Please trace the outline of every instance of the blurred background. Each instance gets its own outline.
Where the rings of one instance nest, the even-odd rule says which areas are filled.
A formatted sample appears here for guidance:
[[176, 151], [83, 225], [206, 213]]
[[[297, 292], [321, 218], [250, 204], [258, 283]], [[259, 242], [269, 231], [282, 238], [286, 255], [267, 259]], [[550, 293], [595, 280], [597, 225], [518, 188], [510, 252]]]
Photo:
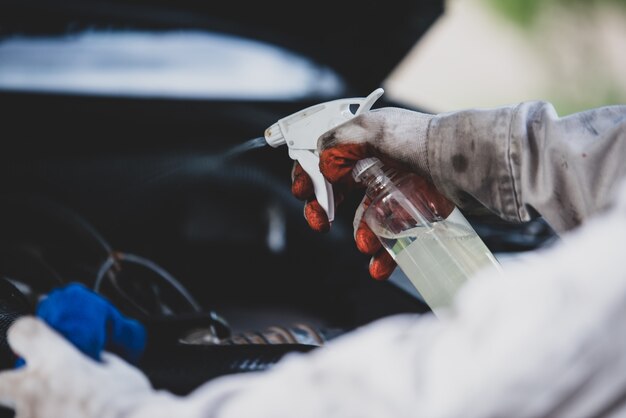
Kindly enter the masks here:
[[538, 99], [552, 102], [561, 116], [592, 107], [626, 102], [626, 0], [446, 0], [444, 13], [387, 79], [385, 85], [389, 94], [402, 101], [440, 112], [470, 107], [487, 107]]

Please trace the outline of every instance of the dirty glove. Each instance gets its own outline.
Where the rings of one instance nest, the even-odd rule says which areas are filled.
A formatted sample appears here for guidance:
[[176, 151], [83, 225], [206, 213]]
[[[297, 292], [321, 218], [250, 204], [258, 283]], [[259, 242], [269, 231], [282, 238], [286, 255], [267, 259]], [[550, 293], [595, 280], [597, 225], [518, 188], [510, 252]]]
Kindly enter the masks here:
[[102, 353], [102, 362], [98, 362], [86, 357], [60, 335], [39, 319], [31, 316], [19, 318], [9, 329], [7, 338], [12, 349], [27, 362], [24, 367], [0, 373], [0, 404], [16, 409], [16, 418], [80, 418], [103, 417], [120, 418], [126, 416], [138, 406], [161, 396], [153, 391], [148, 380], [142, 373], [111, 353]]
[[[320, 152], [320, 170], [327, 180], [332, 183], [335, 194], [335, 203], [340, 204], [345, 194], [356, 187], [351, 172], [357, 161], [369, 157], [378, 157], [385, 165], [395, 167], [401, 170], [414, 172], [424, 177], [419, 186], [427, 194], [447, 205], [452, 206], [436, 190], [429, 181], [430, 175], [428, 170], [426, 141], [428, 127], [433, 115], [397, 108], [383, 108], [370, 111], [356, 117], [321, 136], [318, 141], [318, 148]], [[365, 198], [357, 210], [354, 221], [355, 239], [357, 247], [361, 252], [373, 256], [370, 263], [369, 270], [372, 277], [380, 280], [388, 278], [395, 268], [395, 263], [391, 257], [382, 247], [378, 239], [361, 219], [368, 202]], [[312, 182], [304, 170], [296, 162], [292, 174], [292, 193], [298, 198], [307, 202], [305, 206], [305, 218], [312, 229], [321, 232], [326, 231], [331, 227], [326, 214], [314, 197]]]
[[[123, 316], [108, 300], [79, 283], [73, 283], [63, 287], [54, 289], [37, 305], [36, 314], [50, 326], [70, 341], [82, 352], [95, 360], [100, 360], [101, 353], [105, 350], [116, 353], [126, 360], [132, 362], [137, 362], [145, 349], [146, 341], [146, 331], [142, 324], [135, 320]], [[20, 358], [18, 366], [24, 363]]]

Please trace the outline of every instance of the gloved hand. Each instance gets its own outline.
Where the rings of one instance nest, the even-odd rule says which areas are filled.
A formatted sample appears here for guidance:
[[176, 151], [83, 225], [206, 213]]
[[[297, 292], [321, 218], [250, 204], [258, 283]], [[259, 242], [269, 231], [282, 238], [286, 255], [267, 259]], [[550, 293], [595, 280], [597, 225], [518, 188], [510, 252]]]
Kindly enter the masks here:
[[[146, 342], [146, 331], [142, 324], [135, 320], [125, 317], [106, 299], [78, 283], [73, 283], [66, 286], [53, 290], [37, 306], [36, 315], [75, 345], [82, 352], [95, 360], [100, 360], [101, 353], [106, 349], [119, 355], [128, 361], [135, 362], [139, 359], [144, 350]], [[18, 365], [22, 364], [21, 360]]]
[[7, 333], [8, 343], [14, 351], [26, 360], [25, 366], [0, 373], [0, 403], [16, 410], [16, 418], [120, 418], [126, 416], [138, 406], [143, 405], [157, 397], [148, 380], [141, 372], [110, 353], [102, 353], [101, 363], [86, 357], [60, 335], [49, 327], [41, 320], [31, 316], [26, 316], [16, 320]]
[[[420, 174], [424, 179], [419, 187], [434, 200], [441, 200], [442, 204], [449, 204], [444, 197], [439, 194], [430, 182], [427, 158], [427, 130], [433, 115], [397, 108], [382, 108], [367, 112], [354, 118], [321, 136], [318, 141], [318, 149], [320, 153], [320, 170], [324, 176], [333, 186], [336, 205], [340, 204], [345, 194], [358, 187], [351, 175], [352, 169], [358, 160], [369, 157], [378, 157], [385, 165]], [[363, 213], [369, 202], [365, 197], [356, 212], [354, 220], [354, 235], [357, 247], [362, 252], [372, 256], [369, 268], [370, 274], [373, 278], [381, 280], [386, 279], [390, 276], [396, 265], [392, 258], [382, 247], [378, 239], [361, 219]], [[313, 230], [321, 232], [329, 230], [330, 224], [325, 212], [315, 199], [312, 181], [296, 161], [292, 173], [292, 194], [298, 198], [306, 201], [304, 212], [306, 220]]]

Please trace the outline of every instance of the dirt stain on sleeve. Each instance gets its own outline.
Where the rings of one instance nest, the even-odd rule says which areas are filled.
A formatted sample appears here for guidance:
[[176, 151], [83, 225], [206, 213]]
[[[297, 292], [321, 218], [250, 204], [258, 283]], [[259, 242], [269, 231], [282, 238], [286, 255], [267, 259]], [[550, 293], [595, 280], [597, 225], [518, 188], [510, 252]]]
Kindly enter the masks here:
[[460, 154], [456, 154], [452, 156], [452, 165], [454, 169], [457, 173], [462, 173], [466, 171], [468, 167], [468, 161], [466, 157], [464, 155]]

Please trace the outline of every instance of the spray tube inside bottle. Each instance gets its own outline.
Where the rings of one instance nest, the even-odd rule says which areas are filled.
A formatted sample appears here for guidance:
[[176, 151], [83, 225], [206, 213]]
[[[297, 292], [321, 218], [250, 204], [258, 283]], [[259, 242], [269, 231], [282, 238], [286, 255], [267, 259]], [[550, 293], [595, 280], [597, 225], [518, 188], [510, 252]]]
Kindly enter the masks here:
[[364, 184], [370, 202], [363, 214], [363, 219], [421, 295], [435, 314], [450, 305], [460, 287], [471, 277], [481, 270], [488, 268], [500, 269], [498, 262], [460, 211], [423, 178], [411, 173], [402, 173], [385, 166], [376, 158], [368, 158], [358, 162], [353, 170], [355, 180]]

